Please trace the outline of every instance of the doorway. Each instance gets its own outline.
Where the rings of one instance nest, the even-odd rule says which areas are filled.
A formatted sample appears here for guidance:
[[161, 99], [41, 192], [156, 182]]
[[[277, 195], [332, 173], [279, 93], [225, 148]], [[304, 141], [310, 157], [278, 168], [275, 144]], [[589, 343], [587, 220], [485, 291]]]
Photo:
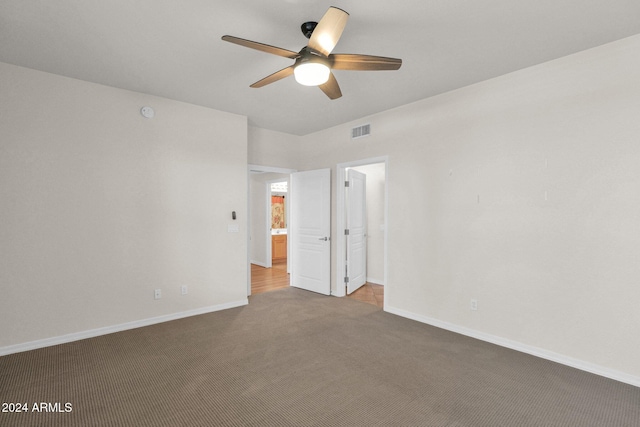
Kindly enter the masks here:
[[[368, 235], [370, 240], [378, 233], [378, 238], [383, 241], [378, 255], [382, 261], [376, 263], [382, 267], [375, 277], [369, 271], [367, 279], [378, 285], [383, 286], [387, 285], [388, 270], [387, 266], [388, 226], [388, 157], [384, 156], [351, 162], [338, 164], [336, 171], [336, 229], [344, 231], [345, 225], [345, 189], [344, 185], [347, 168], [357, 168], [380, 163], [384, 173], [384, 178], [380, 184], [383, 190], [382, 214], [376, 226], [370, 227], [371, 231]], [[251, 295], [252, 262], [257, 260], [251, 256], [255, 247], [265, 248], [267, 229], [263, 226], [256, 226], [257, 222], [266, 223], [265, 209], [259, 209], [262, 213], [256, 212], [256, 208], [252, 206], [252, 200], [255, 196], [256, 190], [252, 184], [251, 177], [259, 174], [276, 173], [288, 175], [297, 170], [265, 166], [249, 165], [248, 172], [250, 177], [248, 181], [249, 213], [249, 233], [247, 233], [248, 245], [247, 263], [248, 261], [247, 295]], [[331, 294], [339, 297], [346, 296], [346, 286], [344, 286], [344, 277], [346, 265], [345, 254], [345, 235], [341, 232], [336, 232], [336, 268], [334, 272], [336, 280], [336, 288], [331, 290]], [[383, 301], [387, 306], [388, 292], [384, 292]], [[264, 186], [258, 191], [264, 201]], [[377, 252], [369, 244], [368, 252], [372, 253]], [[262, 234], [261, 244], [256, 245], [256, 240], [258, 240]]]
[[[273, 250], [272, 231], [271, 182], [289, 182], [290, 174], [296, 170], [268, 166], [248, 165], [248, 207], [247, 260], [248, 264], [247, 295], [252, 295], [252, 282], [257, 281], [256, 285], [262, 284], [260, 290], [288, 286], [287, 264], [288, 254], [279, 260], [279, 264], [274, 269], [272, 254]], [[288, 217], [287, 203], [283, 203], [285, 225]], [[285, 195], [283, 191], [277, 191], [273, 192], [278, 195]], [[285, 235], [281, 227], [277, 234]], [[283, 259], [285, 265], [280, 265]]]
[[387, 249], [388, 187], [387, 183], [388, 160], [387, 156], [339, 164], [337, 166], [337, 189], [336, 193], [337, 209], [336, 224], [337, 228], [336, 257], [337, 273], [336, 282], [338, 286], [336, 296], [347, 296], [347, 282], [350, 278], [348, 257], [350, 243], [347, 229], [349, 205], [348, 200], [348, 194], [349, 188], [345, 186], [350, 168], [366, 175], [367, 200], [366, 215], [366, 228], [364, 241], [366, 246], [366, 281], [363, 287], [353, 292], [352, 296], [380, 306], [385, 304], [388, 292], [384, 292], [387, 279]]
[[[330, 235], [331, 198], [330, 193], [330, 169], [324, 169], [300, 172], [269, 169], [265, 172], [289, 172], [290, 196], [289, 211], [287, 225], [287, 265], [290, 271], [290, 285], [296, 287], [328, 295], [331, 295], [330, 270], [331, 242]], [[271, 205], [271, 192], [265, 189], [271, 175], [260, 176], [265, 168], [258, 166], [250, 166], [249, 170], [250, 174], [248, 195], [249, 199], [248, 268], [247, 295], [252, 295], [252, 271], [254, 265], [272, 270], [273, 259], [268, 254], [274, 252], [273, 247], [268, 247], [266, 243], [272, 241], [271, 212], [266, 213], [266, 207]], [[260, 192], [270, 197], [266, 204], [267, 197], [261, 198]], [[274, 182], [282, 180], [282, 176], [278, 179], [270, 179]]]

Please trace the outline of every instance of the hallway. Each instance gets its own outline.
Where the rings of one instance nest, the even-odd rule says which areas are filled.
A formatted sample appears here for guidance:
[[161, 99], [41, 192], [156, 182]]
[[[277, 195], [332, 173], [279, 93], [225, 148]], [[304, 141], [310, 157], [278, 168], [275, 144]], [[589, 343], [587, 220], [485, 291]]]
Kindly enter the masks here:
[[[280, 261], [274, 261], [271, 268], [265, 268], [251, 263], [251, 293], [253, 295], [285, 288], [289, 288], [289, 276], [287, 273], [287, 265], [286, 260]], [[369, 283], [365, 283], [362, 287], [347, 297], [383, 308], [384, 288], [382, 285], [377, 285]]]
[[285, 259], [281, 261], [273, 261], [272, 268], [265, 268], [251, 263], [251, 294], [253, 295], [289, 287], [289, 276], [287, 272], [287, 260]]

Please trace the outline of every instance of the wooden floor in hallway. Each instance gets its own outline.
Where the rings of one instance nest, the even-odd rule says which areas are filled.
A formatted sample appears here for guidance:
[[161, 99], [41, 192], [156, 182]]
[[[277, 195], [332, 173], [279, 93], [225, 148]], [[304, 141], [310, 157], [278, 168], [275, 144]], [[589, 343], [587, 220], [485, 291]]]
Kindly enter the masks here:
[[[272, 268], [265, 268], [251, 263], [251, 291], [253, 295], [285, 288], [290, 286], [289, 277], [286, 260], [272, 262]], [[384, 287], [380, 285], [367, 283], [347, 297], [370, 304], [375, 305], [382, 308], [384, 299]]]
[[367, 282], [353, 293], [347, 296], [347, 297], [371, 304], [383, 308], [384, 296], [384, 286], [370, 283]]
[[289, 287], [289, 275], [287, 272], [287, 264], [286, 260], [272, 262], [272, 268], [266, 268], [251, 263], [251, 291], [252, 295], [284, 288]]

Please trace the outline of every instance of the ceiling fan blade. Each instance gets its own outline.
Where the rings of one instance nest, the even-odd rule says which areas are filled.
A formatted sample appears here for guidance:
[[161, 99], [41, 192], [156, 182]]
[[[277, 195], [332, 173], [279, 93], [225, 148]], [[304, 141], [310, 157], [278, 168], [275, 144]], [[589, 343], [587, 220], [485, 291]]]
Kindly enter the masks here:
[[227, 35], [222, 36], [222, 40], [243, 46], [261, 51], [272, 54], [292, 59], [296, 59], [300, 56], [298, 52], [296, 52], [281, 48], [236, 37]]
[[369, 55], [349, 54], [331, 54], [329, 57], [332, 69], [343, 70], [356, 70], [360, 71], [373, 70], [396, 70], [400, 68], [402, 64], [402, 60], [400, 59], [376, 56]]
[[294, 70], [294, 66], [289, 66], [270, 75], [250, 85], [250, 87], [255, 88], [259, 88], [287, 77], [293, 74]]
[[327, 56], [329, 55], [337, 43], [343, 31], [348, 19], [349, 14], [343, 10], [331, 6], [314, 29], [308, 43], [309, 47]]
[[330, 73], [329, 80], [325, 83], [318, 86], [329, 98], [333, 100], [341, 97], [342, 95], [339, 85], [333, 73]]

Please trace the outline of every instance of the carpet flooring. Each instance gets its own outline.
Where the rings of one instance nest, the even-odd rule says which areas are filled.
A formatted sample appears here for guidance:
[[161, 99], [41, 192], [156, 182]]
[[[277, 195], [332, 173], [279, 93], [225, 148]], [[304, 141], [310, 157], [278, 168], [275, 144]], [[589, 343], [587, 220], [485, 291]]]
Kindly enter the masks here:
[[640, 426], [640, 388], [618, 382], [385, 313], [376, 306], [344, 298], [327, 297], [292, 288], [251, 296], [250, 305], [51, 347], [0, 357], [0, 394], [2, 402], [27, 403], [27, 412], [0, 413], [1, 426], [446, 426]]

